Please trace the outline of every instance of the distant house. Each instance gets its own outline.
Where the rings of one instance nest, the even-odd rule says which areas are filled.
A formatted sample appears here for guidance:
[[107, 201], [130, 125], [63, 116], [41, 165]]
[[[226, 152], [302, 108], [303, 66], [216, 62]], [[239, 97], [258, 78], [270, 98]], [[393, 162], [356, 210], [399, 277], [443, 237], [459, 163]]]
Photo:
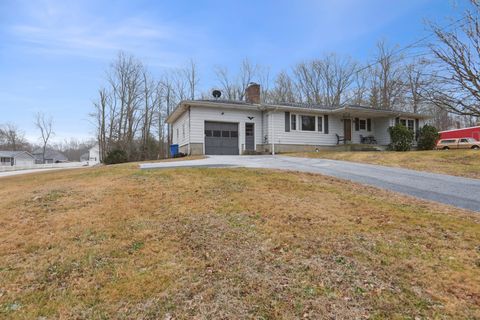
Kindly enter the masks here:
[[89, 162], [90, 165], [96, 164], [100, 163], [100, 156], [99, 145], [97, 144], [95, 145], [89, 149], [89, 151], [81, 155], [80, 160], [82, 162]]
[[46, 164], [57, 163], [67, 162], [69, 160], [68, 159], [65, 155], [58, 151], [53, 149], [47, 148], [45, 152], [45, 161], [43, 161], [43, 150], [42, 148], [38, 148], [32, 153], [35, 158], [35, 163], [39, 164], [46, 163]]
[[180, 152], [187, 154], [237, 155], [252, 152], [293, 152], [314, 151], [318, 149], [333, 147], [339, 144], [377, 144], [385, 147], [391, 142], [388, 128], [397, 124], [402, 124], [416, 134], [431, 116], [395, 110], [383, 110], [357, 105], [328, 106], [293, 103], [283, 103], [277, 104], [261, 103], [260, 94], [261, 90], [259, 84], [250, 84], [245, 91], [245, 101], [205, 100], [182, 100], [165, 121], [172, 126], [173, 136], [172, 143], [178, 145]]
[[35, 159], [33, 155], [28, 152], [24, 151], [0, 151], [0, 166], [29, 166], [35, 164]]
[[100, 149], [98, 143], [91, 148], [89, 150], [89, 163], [94, 164], [100, 163], [101, 159], [100, 158]]

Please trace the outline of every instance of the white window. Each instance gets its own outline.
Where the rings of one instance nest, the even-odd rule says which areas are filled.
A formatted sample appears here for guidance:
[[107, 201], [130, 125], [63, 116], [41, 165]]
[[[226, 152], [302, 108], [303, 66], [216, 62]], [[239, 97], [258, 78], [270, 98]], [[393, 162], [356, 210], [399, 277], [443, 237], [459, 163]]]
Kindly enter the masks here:
[[291, 130], [296, 130], [297, 116], [296, 114], [291, 114]]
[[414, 131], [414, 120], [412, 119], [408, 119], [407, 124], [407, 128], [412, 131]]
[[176, 129], [177, 143], [179, 142], [179, 129], [178, 128]]
[[315, 121], [316, 117], [314, 116], [310, 116], [302, 115], [301, 118], [301, 130], [304, 131], [315, 131], [316, 119]]
[[185, 138], [185, 124], [183, 124], [182, 127], [182, 137]]
[[401, 120], [400, 118], [400, 124], [401, 124], [409, 129], [409, 130], [414, 131], [415, 131], [414, 123], [415, 123], [413, 119], [406, 119], [402, 118]]
[[366, 119], [359, 119], [359, 129], [362, 130], [366, 130], [367, 125], [365, 124], [367, 123]]

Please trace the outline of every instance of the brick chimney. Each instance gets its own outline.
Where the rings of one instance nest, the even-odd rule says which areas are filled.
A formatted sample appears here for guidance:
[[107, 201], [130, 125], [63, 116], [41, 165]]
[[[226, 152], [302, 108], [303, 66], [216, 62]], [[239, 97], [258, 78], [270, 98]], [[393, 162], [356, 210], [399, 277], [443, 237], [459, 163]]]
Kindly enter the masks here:
[[245, 101], [248, 103], [256, 104], [260, 104], [260, 85], [252, 82], [247, 87], [245, 91]]

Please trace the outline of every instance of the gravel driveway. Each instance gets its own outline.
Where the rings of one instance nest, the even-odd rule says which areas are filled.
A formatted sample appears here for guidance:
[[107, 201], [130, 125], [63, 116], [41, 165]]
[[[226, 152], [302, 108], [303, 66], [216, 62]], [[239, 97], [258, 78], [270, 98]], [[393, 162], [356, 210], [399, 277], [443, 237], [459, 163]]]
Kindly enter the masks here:
[[196, 160], [164, 162], [140, 164], [141, 169], [192, 167], [238, 167], [278, 169], [318, 173], [352, 181], [402, 193], [424, 199], [443, 203], [470, 210], [480, 211], [480, 180], [424, 172], [390, 167], [334, 160], [305, 158], [282, 156], [209, 156], [208, 158]]

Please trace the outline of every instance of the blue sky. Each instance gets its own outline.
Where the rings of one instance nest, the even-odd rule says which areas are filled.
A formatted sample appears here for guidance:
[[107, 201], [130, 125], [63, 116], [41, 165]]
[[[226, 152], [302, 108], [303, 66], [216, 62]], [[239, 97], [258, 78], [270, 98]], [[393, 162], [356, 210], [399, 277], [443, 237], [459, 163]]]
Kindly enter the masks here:
[[39, 110], [54, 117], [57, 142], [70, 137], [85, 138], [93, 136], [93, 128], [87, 119], [98, 89], [104, 81], [105, 71], [120, 50], [133, 54], [149, 66], [154, 74], [160, 74], [164, 69], [181, 67], [192, 58], [199, 67], [201, 88], [208, 89], [215, 85], [213, 66], [225, 66], [233, 72], [246, 56], [253, 62], [269, 67], [273, 74], [303, 60], [334, 52], [364, 61], [374, 52], [376, 42], [383, 38], [390, 44], [407, 45], [429, 33], [424, 24], [425, 19], [444, 22], [448, 16], [458, 15], [458, 3], [448, 0], [385, 0], [249, 1], [150, 1], [144, 0], [118, 1], [82, 0], [77, 1], [29, 0], [0, 0], [0, 123], [13, 122], [23, 129], [30, 140], [37, 142], [37, 134], [33, 125], [33, 116]]

